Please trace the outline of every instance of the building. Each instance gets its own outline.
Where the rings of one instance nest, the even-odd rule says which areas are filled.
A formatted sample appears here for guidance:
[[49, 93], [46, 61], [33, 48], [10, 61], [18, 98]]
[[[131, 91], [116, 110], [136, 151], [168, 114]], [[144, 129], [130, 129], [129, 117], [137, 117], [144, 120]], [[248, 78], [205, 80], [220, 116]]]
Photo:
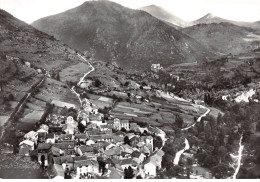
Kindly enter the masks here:
[[152, 64], [151, 67], [151, 71], [158, 72], [156, 71], [160, 70], [164, 68], [159, 64]]
[[156, 175], [156, 165], [152, 160], [151, 162], [150, 157], [144, 164], [144, 172], [146, 175], [155, 177]]
[[121, 126], [121, 128], [126, 128], [124, 129], [129, 130], [130, 129], [129, 122], [128, 120], [121, 120], [120, 124]]
[[34, 147], [35, 143], [33, 141], [29, 140], [26, 140], [22, 141], [19, 145], [19, 155], [29, 156], [30, 155], [30, 151], [34, 150]]
[[38, 133], [34, 131], [32, 131], [28, 132], [28, 133], [24, 135], [24, 140], [29, 140], [35, 143], [36, 144], [37, 144], [38, 138]]
[[141, 139], [141, 141], [145, 142], [147, 147], [151, 150], [152, 153], [153, 149], [153, 137], [151, 136], [142, 136]]
[[146, 158], [146, 157], [142, 152], [134, 151], [131, 155], [134, 161], [135, 160], [138, 164], [139, 166]]
[[99, 165], [97, 161], [96, 160], [92, 160], [88, 159], [85, 157], [76, 157], [74, 163], [74, 170], [76, 171], [76, 175], [78, 176], [87, 175], [99, 174]]
[[81, 156], [89, 154], [94, 154], [93, 148], [90, 146], [82, 145], [78, 147], [77, 146], [75, 150], [78, 155]]
[[50, 152], [52, 144], [48, 143], [39, 143], [37, 148], [38, 156], [38, 161], [40, 164], [41, 165], [43, 164], [44, 166], [48, 166], [48, 153]]
[[37, 130], [38, 136], [38, 141], [41, 142], [45, 142], [45, 141], [48, 133], [49, 132], [44, 129], [40, 128], [41, 129]]
[[54, 164], [61, 165], [64, 171], [67, 167], [67, 169], [72, 170], [74, 167], [74, 160], [72, 156], [68, 155], [64, 156], [56, 157], [53, 158], [54, 162]]
[[45, 143], [50, 143], [54, 144], [56, 139], [55, 133], [48, 133], [46, 137], [46, 139]]

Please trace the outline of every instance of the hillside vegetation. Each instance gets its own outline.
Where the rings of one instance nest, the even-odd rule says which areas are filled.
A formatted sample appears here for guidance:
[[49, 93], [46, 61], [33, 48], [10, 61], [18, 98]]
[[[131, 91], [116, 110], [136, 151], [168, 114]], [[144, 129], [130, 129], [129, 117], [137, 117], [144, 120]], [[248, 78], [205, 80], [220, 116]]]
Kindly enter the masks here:
[[184, 62], [191, 62], [207, 60], [207, 57], [212, 55], [209, 50], [193, 39], [143, 11], [129, 9], [112, 2], [102, 1], [95, 1], [91, 2], [86, 2], [80, 6], [62, 13], [37, 20], [32, 25], [40, 30], [56, 37], [72, 47], [82, 51], [88, 51], [93, 50], [94, 57], [100, 60], [108, 62], [116, 62], [123, 68], [131, 68], [141, 70], [148, 68], [154, 63], [160, 63], [164, 66], [168, 66], [172, 64]]

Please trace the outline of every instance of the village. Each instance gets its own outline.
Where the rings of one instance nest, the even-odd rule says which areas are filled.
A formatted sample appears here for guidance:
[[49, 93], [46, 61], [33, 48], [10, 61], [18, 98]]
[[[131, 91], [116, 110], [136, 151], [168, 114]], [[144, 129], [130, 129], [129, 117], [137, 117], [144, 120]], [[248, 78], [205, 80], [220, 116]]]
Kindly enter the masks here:
[[[104, 121], [104, 115], [94, 108], [92, 103], [87, 99], [83, 99], [81, 108], [78, 112], [73, 107], [69, 108], [65, 107], [54, 113], [49, 114], [45, 122], [40, 125], [37, 131], [31, 131], [24, 135], [23, 140], [19, 145], [19, 155], [28, 156], [36, 155], [38, 163], [44, 168], [50, 178], [71, 178], [75, 179], [90, 178], [120, 179], [127, 178], [152, 178], [157, 176], [156, 171], [161, 168], [162, 157], [164, 153], [161, 149], [164, 143], [166, 134], [158, 128], [148, 127], [141, 127], [136, 123], [131, 123], [127, 120], [121, 120], [117, 118], [110, 118]], [[162, 139], [161, 146], [154, 146], [154, 137]]]

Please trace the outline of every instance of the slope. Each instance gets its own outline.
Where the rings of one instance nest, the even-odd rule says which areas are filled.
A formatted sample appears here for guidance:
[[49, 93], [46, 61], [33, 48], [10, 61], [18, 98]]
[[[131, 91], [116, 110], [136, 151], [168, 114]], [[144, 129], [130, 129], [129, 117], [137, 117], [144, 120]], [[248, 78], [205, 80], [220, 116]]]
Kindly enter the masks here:
[[189, 27], [182, 29], [182, 32], [188, 35], [197, 40], [202, 44], [210, 48], [215, 51], [222, 53], [228, 53], [236, 54], [243, 53], [256, 48], [260, 45], [260, 36], [256, 32], [249, 28], [242, 27], [234, 25], [230, 23], [213, 23], [209, 24], [200, 24]]

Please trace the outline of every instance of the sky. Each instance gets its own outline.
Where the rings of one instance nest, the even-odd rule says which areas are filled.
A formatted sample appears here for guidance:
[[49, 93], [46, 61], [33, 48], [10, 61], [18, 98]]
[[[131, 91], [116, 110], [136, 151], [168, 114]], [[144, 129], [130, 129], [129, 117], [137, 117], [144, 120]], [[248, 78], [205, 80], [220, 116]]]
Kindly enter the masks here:
[[[184, 20], [188, 21], [192, 21], [202, 17], [208, 13], [211, 13], [222, 18], [238, 21], [246, 21], [251, 22], [256, 21], [260, 21], [260, 0], [110, 0], [122, 5], [133, 9], [137, 9], [141, 7], [150, 5], [154, 4], [163, 8], [174, 15]], [[75, 7], [80, 5], [87, 0], [0, 0], [0, 8], [3, 9], [19, 19], [24, 21], [30, 23], [40, 18], [59, 13]]]

